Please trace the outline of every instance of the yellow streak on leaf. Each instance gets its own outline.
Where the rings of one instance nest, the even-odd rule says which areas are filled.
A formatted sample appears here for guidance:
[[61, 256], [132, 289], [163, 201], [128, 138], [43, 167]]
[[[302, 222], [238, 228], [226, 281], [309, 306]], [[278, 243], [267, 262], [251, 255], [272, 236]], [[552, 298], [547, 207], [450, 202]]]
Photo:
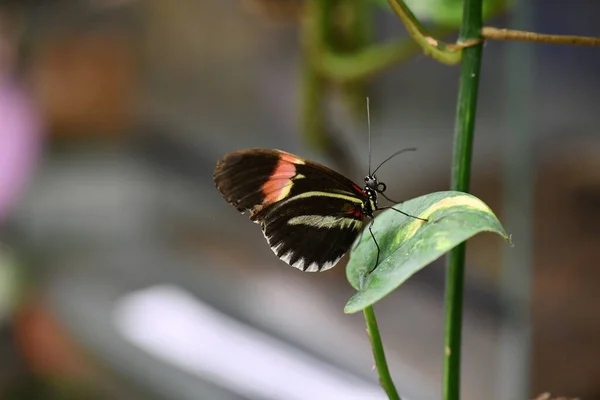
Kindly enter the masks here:
[[[458, 206], [464, 206], [491, 214], [492, 212], [488, 206], [480, 200], [470, 196], [460, 195], [458, 196], [446, 198], [432, 205], [417, 216], [421, 218], [427, 219], [435, 212], [440, 210]], [[416, 231], [426, 222], [419, 220], [414, 220], [407, 231], [405, 238], [407, 239], [415, 235]]]

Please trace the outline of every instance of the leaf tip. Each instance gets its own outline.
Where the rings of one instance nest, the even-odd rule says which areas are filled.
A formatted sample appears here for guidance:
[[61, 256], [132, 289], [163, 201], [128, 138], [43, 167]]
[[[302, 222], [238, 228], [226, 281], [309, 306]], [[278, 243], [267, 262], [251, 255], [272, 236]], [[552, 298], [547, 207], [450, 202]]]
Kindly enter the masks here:
[[357, 311], [347, 305], [346, 305], [343, 310], [345, 314], [353, 314], [357, 312]]
[[356, 303], [355, 299], [356, 295], [350, 298], [346, 304], [343, 310], [345, 314], [353, 314], [358, 312], [362, 310], [362, 308], [357, 308], [355, 303]]

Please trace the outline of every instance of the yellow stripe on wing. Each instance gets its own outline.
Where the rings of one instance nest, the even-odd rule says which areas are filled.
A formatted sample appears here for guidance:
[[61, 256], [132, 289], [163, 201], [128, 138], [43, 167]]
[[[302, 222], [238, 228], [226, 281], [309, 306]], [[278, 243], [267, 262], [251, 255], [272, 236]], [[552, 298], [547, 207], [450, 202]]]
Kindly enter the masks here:
[[353, 203], [357, 204], [361, 204], [364, 202], [361, 199], [351, 195], [351, 192], [347, 195], [339, 193], [324, 192], [316, 191], [309, 191], [311, 192], [306, 192], [295, 195], [285, 199], [284, 203], [295, 200], [312, 197], [328, 197], [346, 200]]
[[344, 229], [348, 228], [355, 229], [360, 229], [363, 221], [355, 219], [342, 217], [315, 215], [303, 215], [301, 216], [293, 217], [286, 223], [289, 225], [305, 225], [317, 228], [339, 228]]

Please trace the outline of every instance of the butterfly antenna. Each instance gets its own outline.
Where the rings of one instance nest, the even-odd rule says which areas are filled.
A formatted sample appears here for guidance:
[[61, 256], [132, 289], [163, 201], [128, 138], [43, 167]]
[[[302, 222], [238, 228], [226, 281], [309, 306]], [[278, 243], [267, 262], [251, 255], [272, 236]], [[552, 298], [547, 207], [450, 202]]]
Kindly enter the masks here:
[[414, 148], [406, 148], [398, 151], [393, 154], [386, 159], [373, 171], [373, 175], [376, 173], [379, 168], [394, 157], [402, 153], [410, 151], [415, 151], [418, 149]]
[[367, 112], [368, 132], [368, 166], [369, 174], [367, 175], [371, 176], [371, 134], [370, 117], [370, 113], [369, 98], [367, 95], [366, 100]]
[[401, 203], [403, 202], [396, 201], [390, 198], [382, 192], [377, 192], [381, 195], [387, 200], [395, 204]]

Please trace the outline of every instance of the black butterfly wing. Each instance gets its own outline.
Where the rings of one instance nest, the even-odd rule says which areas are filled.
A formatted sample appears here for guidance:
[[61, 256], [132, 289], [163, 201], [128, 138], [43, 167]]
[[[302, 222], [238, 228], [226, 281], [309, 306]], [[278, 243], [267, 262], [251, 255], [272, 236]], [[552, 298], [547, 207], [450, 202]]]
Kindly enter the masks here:
[[293, 196], [274, 207], [261, 214], [261, 225], [264, 235], [275, 254], [281, 259], [293, 267], [310, 272], [326, 270], [333, 267], [348, 250], [358, 235], [363, 224], [363, 216], [359, 213], [349, 213], [342, 211], [361, 207], [358, 203], [353, 204], [349, 200], [312, 194], [308, 197]]
[[356, 184], [342, 175], [320, 164], [277, 150], [251, 149], [229, 153], [218, 162], [214, 176], [215, 183], [222, 196], [241, 212], [249, 211], [251, 220], [261, 225], [264, 234], [274, 253], [285, 262], [304, 271], [322, 271], [333, 267], [352, 245], [363, 224], [366, 195]]

